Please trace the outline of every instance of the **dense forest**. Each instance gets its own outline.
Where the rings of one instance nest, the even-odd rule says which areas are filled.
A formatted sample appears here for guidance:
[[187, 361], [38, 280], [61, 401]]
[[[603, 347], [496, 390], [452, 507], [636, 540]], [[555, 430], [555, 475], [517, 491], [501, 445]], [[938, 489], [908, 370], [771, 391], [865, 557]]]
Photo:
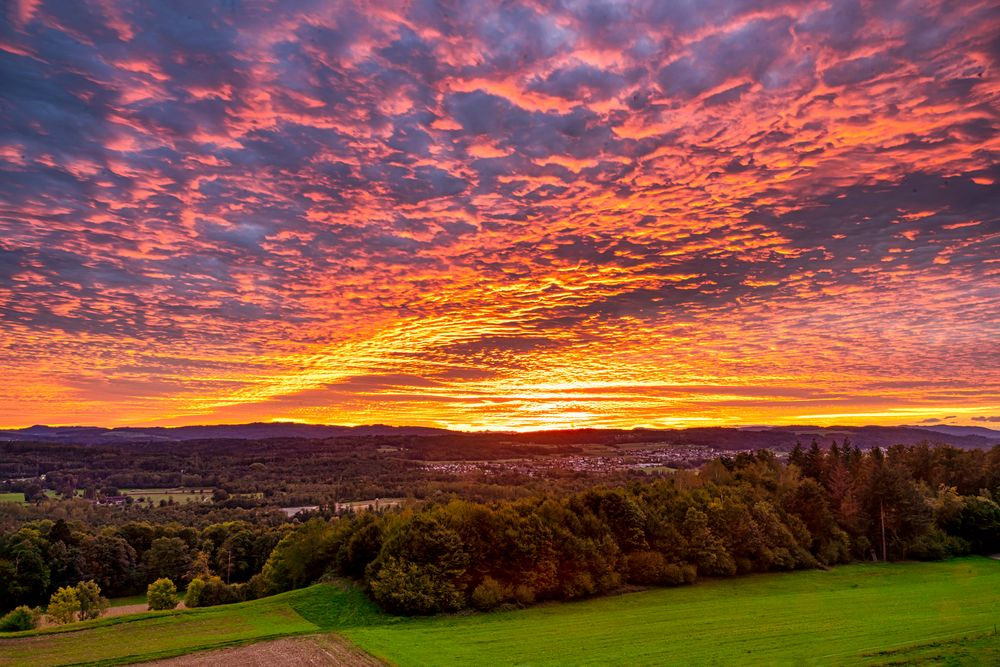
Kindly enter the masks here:
[[829, 566], [854, 560], [938, 559], [960, 554], [1000, 552], [1000, 446], [988, 452], [922, 445], [869, 450], [835, 443], [829, 449], [796, 447], [785, 464], [767, 450], [716, 459], [695, 471], [679, 471], [656, 479], [576, 490], [556, 490], [508, 500], [474, 502], [454, 496], [414, 502], [392, 510], [320, 516], [292, 525], [275, 512], [219, 507], [212, 513], [186, 514], [183, 508], [142, 518], [120, 508], [100, 508], [79, 499], [58, 501], [62, 516], [37, 519], [30, 508], [8, 505], [0, 516], [0, 604], [6, 610], [20, 604], [41, 605], [57, 587], [94, 579], [107, 595], [123, 595], [143, 591], [148, 583], [165, 577], [188, 589], [191, 607], [262, 596], [306, 585], [325, 576], [349, 577], [361, 583], [381, 607], [396, 613], [421, 614], [589, 596], [633, 586], [686, 584], [699, 578]]

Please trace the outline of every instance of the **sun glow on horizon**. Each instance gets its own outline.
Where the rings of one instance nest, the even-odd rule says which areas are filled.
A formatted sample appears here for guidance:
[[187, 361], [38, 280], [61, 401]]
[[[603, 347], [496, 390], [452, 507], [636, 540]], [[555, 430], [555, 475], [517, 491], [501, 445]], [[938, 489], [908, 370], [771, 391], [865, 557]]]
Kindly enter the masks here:
[[600, 10], [478, 0], [438, 13], [377, 3], [260, 2], [243, 12], [218, 2], [180, 11], [170, 4], [111, 0], [85, 9], [69, 3], [15, 3], [0, 46], [0, 68], [16, 73], [5, 87], [0, 162], [0, 424], [186, 425], [259, 421], [440, 426], [465, 430], [869, 422], [888, 425], [919, 422], [990, 426], [1000, 418], [1000, 272], [1000, 134], [994, 109], [1000, 106], [999, 15], [987, 0], [952, 6], [928, 1], [896, 10], [836, 1], [819, 5], [617, 3]]

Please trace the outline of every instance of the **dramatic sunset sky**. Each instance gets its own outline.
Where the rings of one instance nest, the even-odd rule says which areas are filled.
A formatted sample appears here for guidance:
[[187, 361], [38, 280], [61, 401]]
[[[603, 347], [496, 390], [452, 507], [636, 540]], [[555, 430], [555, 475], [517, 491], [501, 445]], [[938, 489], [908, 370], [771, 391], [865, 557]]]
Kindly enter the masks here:
[[379, 423], [488, 428], [934, 422], [990, 426], [1000, 421], [1000, 13], [997, 2], [685, 0], [629, 2], [431, 2], [11, 0], [0, 25], [0, 427], [46, 424], [159, 425], [284, 420], [346, 424]]

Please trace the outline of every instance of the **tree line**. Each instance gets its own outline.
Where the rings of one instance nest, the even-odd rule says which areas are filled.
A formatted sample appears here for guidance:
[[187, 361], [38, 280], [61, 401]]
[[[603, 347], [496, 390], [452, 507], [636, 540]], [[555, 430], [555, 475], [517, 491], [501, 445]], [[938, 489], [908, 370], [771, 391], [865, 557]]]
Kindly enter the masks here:
[[939, 559], [962, 554], [1000, 552], [1000, 447], [988, 453], [924, 446], [877, 448], [866, 453], [846, 442], [828, 449], [796, 447], [786, 465], [768, 451], [717, 459], [696, 472], [683, 471], [670, 478], [618, 488], [597, 488], [567, 495], [542, 495], [531, 499], [484, 504], [459, 500], [377, 515], [371, 513], [329, 521], [314, 520], [283, 537], [258, 575], [249, 582], [250, 592], [261, 596], [305, 585], [326, 573], [358, 579], [382, 608], [400, 614], [427, 614], [473, 607], [488, 609], [504, 604], [525, 605], [540, 600], [565, 600], [610, 592], [626, 585], [678, 585], [700, 578], [829, 566], [854, 560]]
[[662, 479], [489, 502], [475, 502], [455, 497], [409, 505], [401, 509], [313, 519], [296, 527], [231, 521], [199, 527], [132, 522], [96, 527], [59, 520], [32, 520], [0, 537], [0, 602], [6, 610], [18, 604], [40, 604], [54, 589], [91, 579], [111, 596], [130, 594], [163, 577], [187, 590], [189, 606], [203, 606], [264, 596], [310, 584], [327, 575], [358, 580], [382, 608], [398, 614], [423, 614], [578, 598], [635, 586], [688, 584], [700, 578], [830, 566], [854, 560], [938, 559], [963, 554], [1000, 552], [1000, 447], [987, 452], [921, 445], [864, 451], [844, 441], [829, 448], [797, 446], [785, 464], [768, 450], [717, 459], [694, 471], [681, 471]]
[[28, 522], [0, 537], [0, 613], [21, 605], [35, 606], [45, 603], [55, 591], [86, 581], [93, 581], [104, 594], [114, 597], [133, 595], [146, 591], [149, 584], [163, 577], [185, 587], [193, 578], [217, 576], [229, 585], [245, 582], [260, 571], [274, 547], [291, 526], [257, 525], [244, 521], [228, 521], [197, 528], [176, 523], [154, 524], [142, 521], [130, 521], [110, 526], [91, 526], [75, 521], [43, 519]]

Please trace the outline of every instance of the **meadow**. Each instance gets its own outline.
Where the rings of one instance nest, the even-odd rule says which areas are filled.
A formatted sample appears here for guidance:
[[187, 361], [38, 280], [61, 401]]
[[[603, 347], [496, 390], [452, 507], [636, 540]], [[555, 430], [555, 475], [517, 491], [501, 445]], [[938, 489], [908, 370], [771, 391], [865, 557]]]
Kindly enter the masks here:
[[143, 613], [102, 619], [37, 631], [0, 635], [0, 665], [35, 666], [83, 663], [122, 664], [180, 655], [194, 651], [224, 647], [268, 639], [347, 627], [352, 623], [373, 621], [367, 616], [377, 613], [361, 593], [323, 584], [255, 601], [201, 609]]
[[119, 490], [120, 495], [133, 498], [137, 502], [140, 498], [150, 503], [158, 503], [162, 501], [171, 501], [179, 503], [203, 503], [212, 499], [212, 489], [187, 488], [137, 488], [135, 489], [123, 489]]
[[999, 664], [1000, 644], [994, 625], [1000, 621], [1000, 562], [982, 558], [966, 558], [937, 563], [857, 564], [827, 570], [764, 575], [708, 581], [686, 588], [661, 589], [571, 603], [547, 604], [524, 610], [459, 617], [415, 619], [399, 624], [349, 628], [342, 633], [372, 654], [399, 665], [460, 664], [519, 664], [546, 665], [573, 664], [878, 664], [949, 656], [958, 664]]
[[[7, 493], [0, 493], [0, 503], [7, 502], [21, 504], [25, 504], [26, 502], [25, 496], [23, 492], [9, 492]], [[53, 490], [45, 490], [46, 498], [53, 499], [58, 497], [58, 493]], [[81, 495], [82, 492], [77, 492], [77, 495]]]
[[464, 664], [787, 664], [997, 664], [1000, 660], [1000, 640], [995, 631], [1000, 619], [1000, 561], [971, 557], [933, 563], [857, 564], [822, 570], [705, 581], [690, 587], [651, 590], [577, 602], [543, 604], [529, 609], [420, 618], [401, 618], [383, 614], [356, 589], [326, 583], [251, 602], [187, 611], [157, 612], [107, 619], [0, 638], [0, 665], [48, 665], [95, 662], [119, 664], [294, 635], [337, 632], [375, 656], [397, 665]]

